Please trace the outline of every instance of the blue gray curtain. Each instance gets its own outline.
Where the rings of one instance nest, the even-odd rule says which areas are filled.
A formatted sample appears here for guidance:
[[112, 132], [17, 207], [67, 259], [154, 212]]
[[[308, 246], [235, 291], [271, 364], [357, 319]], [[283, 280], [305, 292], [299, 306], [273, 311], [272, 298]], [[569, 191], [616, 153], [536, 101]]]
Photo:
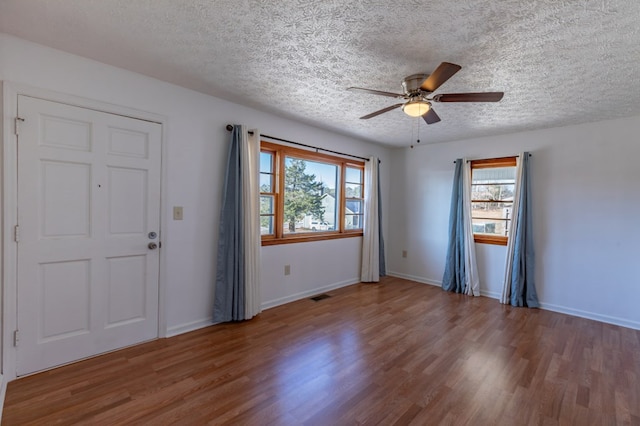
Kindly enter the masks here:
[[526, 151], [522, 156], [522, 174], [519, 197], [516, 229], [515, 234], [510, 237], [514, 239], [514, 248], [510, 281], [511, 294], [510, 301], [512, 306], [539, 307], [537, 293], [535, 288], [534, 273], [535, 256], [534, 251], [532, 225], [533, 219], [531, 201], [530, 170], [530, 154]]
[[449, 241], [442, 285], [443, 290], [459, 293], [465, 293], [465, 284], [466, 280], [465, 261], [464, 222], [464, 203], [463, 194], [464, 190], [463, 167], [463, 159], [457, 159], [455, 162], [455, 168], [451, 201], [449, 224]]
[[245, 287], [243, 209], [242, 196], [242, 172], [240, 133], [242, 128], [238, 125], [234, 125], [231, 135], [231, 141], [228, 155], [227, 168], [223, 191], [223, 197], [220, 217], [214, 304], [213, 323], [245, 320]]
[[386, 267], [385, 256], [383, 235], [382, 218], [382, 206], [381, 193], [380, 176], [380, 172], [378, 172], [378, 180], [377, 184], [378, 196], [378, 206], [379, 244], [379, 276], [386, 276]]

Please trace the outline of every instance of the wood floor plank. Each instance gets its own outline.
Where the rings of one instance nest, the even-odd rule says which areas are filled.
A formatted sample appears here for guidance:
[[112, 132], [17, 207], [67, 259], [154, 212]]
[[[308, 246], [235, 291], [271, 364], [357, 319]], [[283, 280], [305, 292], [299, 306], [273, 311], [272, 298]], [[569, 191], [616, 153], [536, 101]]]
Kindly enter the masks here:
[[328, 292], [332, 297], [316, 302], [305, 299], [265, 311], [252, 321], [216, 325], [167, 339], [154, 341], [14, 381], [8, 385], [2, 423], [6, 425], [40, 424], [265, 425], [419, 425], [432, 424], [565, 425], [640, 424], [640, 331], [546, 311], [509, 307], [490, 299], [447, 293], [435, 287], [386, 276], [379, 284], [359, 284]]

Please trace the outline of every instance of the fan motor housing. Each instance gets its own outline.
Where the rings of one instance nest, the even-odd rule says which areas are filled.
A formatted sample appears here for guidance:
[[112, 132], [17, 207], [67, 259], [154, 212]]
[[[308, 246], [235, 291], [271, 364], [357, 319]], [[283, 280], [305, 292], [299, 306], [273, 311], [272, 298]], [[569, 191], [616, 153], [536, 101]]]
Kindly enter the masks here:
[[412, 95], [416, 94], [420, 91], [420, 87], [425, 80], [429, 77], [429, 74], [415, 74], [405, 78], [402, 83], [403, 89], [406, 95]]

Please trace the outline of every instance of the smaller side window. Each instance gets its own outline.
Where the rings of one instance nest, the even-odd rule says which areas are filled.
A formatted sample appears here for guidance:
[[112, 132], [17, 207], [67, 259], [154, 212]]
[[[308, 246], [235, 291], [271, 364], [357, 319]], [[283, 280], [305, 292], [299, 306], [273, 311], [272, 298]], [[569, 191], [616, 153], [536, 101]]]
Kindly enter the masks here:
[[507, 244], [513, 205], [515, 186], [516, 156], [492, 159], [471, 161], [472, 176], [471, 191], [471, 205], [472, 225], [475, 242], [480, 243], [503, 245]]
[[345, 230], [359, 230], [363, 228], [363, 210], [364, 204], [363, 181], [363, 169], [360, 167], [348, 167], [347, 165], [345, 172], [345, 186], [344, 190], [345, 196], [345, 205], [344, 218]]
[[275, 235], [274, 227], [275, 219], [276, 189], [275, 154], [276, 153], [262, 150], [260, 154], [260, 221], [261, 235]]

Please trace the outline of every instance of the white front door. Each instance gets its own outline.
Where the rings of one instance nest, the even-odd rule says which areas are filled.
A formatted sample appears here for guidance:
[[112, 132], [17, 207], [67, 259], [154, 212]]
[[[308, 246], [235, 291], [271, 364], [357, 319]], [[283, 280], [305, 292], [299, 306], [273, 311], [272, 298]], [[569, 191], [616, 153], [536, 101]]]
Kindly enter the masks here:
[[18, 135], [18, 237], [17, 320], [19, 335], [17, 346], [17, 376], [24, 375], [158, 337], [158, 294], [159, 250], [148, 244], [159, 245], [160, 201], [161, 125], [154, 123], [20, 95], [18, 99], [18, 114], [21, 119]]

